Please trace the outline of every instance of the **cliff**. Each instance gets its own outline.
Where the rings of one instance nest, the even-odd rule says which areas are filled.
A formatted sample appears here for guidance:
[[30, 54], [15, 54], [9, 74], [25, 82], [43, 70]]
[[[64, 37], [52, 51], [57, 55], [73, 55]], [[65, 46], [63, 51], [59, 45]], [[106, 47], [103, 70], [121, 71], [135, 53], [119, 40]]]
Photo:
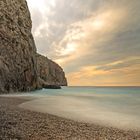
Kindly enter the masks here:
[[67, 86], [67, 81], [65, 77], [65, 74], [62, 68], [57, 64], [51, 60], [44, 56], [37, 54], [37, 64], [38, 72], [38, 76], [40, 80], [41, 86], [43, 83], [44, 87], [51, 86], [51, 85], [55, 87], [55, 85], [58, 86]]
[[37, 74], [36, 55], [36, 49], [34, 41], [32, 36], [31, 31], [32, 24], [29, 11], [25, 0], [1, 0], [0, 3], [0, 92], [21, 91], [25, 91], [32, 90], [37, 88]]
[[[37, 65], [36, 48], [33, 37], [31, 32], [32, 24], [30, 15], [26, 1], [27, 0], [1, 0], [0, 3], [0, 93], [6, 92], [27, 91], [33, 90], [38, 88], [42, 88], [40, 84], [40, 79], [38, 76]], [[60, 72], [60, 68], [53, 70], [53, 65], [56, 65], [52, 62], [50, 62], [49, 65], [52, 68], [49, 68], [49, 73], [51, 73], [53, 77], [46, 75], [48, 79], [43, 76], [42, 73], [38, 72], [42, 75], [40, 77], [46, 81], [50, 84], [54, 84], [58, 80], [59, 76], [57, 76], [57, 72], [56, 71]], [[46, 66], [46, 60], [44, 63], [45, 63]], [[40, 65], [41, 70], [43, 71], [41, 67]], [[44, 65], [43, 63], [40, 64]], [[52, 81], [55, 80], [54, 82]]]

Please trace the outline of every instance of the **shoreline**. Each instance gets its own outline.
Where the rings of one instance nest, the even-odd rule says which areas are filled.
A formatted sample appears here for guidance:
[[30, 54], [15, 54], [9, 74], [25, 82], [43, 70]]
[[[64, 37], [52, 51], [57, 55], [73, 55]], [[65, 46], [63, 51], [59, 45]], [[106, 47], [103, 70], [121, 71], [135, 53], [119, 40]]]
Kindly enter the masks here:
[[140, 138], [140, 131], [134, 131], [128, 130], [128, 131], [117, 129], [118, 128], [107, 127], [91, 124], [79, 122], [74, 121], [59, 117], [45, 113], [45, 114], [37, 112], [26, 110], [18, 107], [18, 105], [26, 101], [28, 101], [28, 99], [24, 99], [12, 97], [0, 97], [0, 135], [0, 139], [7, 140], [7, 139], [36, 140], [44, 140], [48, 139], [57, 140], [61, 139], [62, 140], [78, 140], [76, 139], [84, 140], [88, 140], [93, 139], [97, 140], [112, 139], [116, 140], [129, 139], [139, 140]]
[[[44, 96], [43, 99], [41, 95], [34, 99], [23, 103], [18, 106], [21, 107], [21, 108], [37, 112], [50, 114], [64, 118], [76, 121], [77, 122], [81, 122], [85, 123], [94, 124], [102, 126], [109, 127], [117, 128], [123, 130], [125, 130], [140, 131], [140, 125], [139, 127], [140, 122], [139, 117], [132, 115], [134, 114], [129, 115], [129, 112], [124, 113], [119, 109], [113, 108], [109, 106], [101, 106], [105, 103], [102, 104], [98, 102], [98, 98], [101, 96], [98, 95], [90, 96], [92, 99], [92, 103], [91, 100], [85, 100], [85, 98], [81, 98], [83, 96], [76, 96], [80, 98], [77, 99], [74, 95], [73, 97], [72, 94], [68, 96], [58, 95]], [[88, 94], [85, 95], [89, 98]], [[94, 97], [99, 97], [97, 98]]]

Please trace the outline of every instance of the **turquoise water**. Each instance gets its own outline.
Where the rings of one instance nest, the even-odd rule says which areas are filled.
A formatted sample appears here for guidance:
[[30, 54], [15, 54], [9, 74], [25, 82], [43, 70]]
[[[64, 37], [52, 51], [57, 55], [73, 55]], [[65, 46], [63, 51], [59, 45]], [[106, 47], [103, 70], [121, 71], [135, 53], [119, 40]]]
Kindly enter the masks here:
[[[76, 87], [73, 86], [69, 87], [62, 87], [61, 91], [60, 89], [44, 89], [39, 91], [39, 93], [44, 94], [57, 94], [61, 93], [59, 94], [65, 93], [63, 94], [72, 93], [89, 93], [93, 94], [91, 93], [102, 94], [140, 94], [140, 87]], [[32, 93], [37, 93], [38, 95], [38, 91], [36, 91]]]
[[50, 89], [44, 89], [37, 91], [32, 92], [26, 95], [30, 96], [35, 97], [32, 101], [26, 102], [19, 106], [28, 109], [45, 113], [48, 113], [56, 115], [62, 117], [78, 121], [101, 124], [125, 129], [139, 129], [140, 131], [140, 88], [138, 87], [63, 87], [60, 91], [60, 89], [56, 90]]

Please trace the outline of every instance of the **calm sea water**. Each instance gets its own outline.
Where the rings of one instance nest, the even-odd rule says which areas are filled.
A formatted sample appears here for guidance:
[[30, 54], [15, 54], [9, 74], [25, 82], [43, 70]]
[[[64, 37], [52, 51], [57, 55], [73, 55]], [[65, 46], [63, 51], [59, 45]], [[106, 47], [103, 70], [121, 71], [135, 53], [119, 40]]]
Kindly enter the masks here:
[[94, 123], [111, 126], [126, 129], [139, 129], [140, 131], [140, 87], [63, 87], [60, 91], [60, 89], [56, 90], [50, 89], [44, 89], [37, 91], [32, 92], [27, 95], [35, 98], [32, 101], [26, 102], [20, 105], [20, 107], [33, 110], [36, 111], [53, 114], [62, 117], [74, 120], [79, 121], [90, 123]]

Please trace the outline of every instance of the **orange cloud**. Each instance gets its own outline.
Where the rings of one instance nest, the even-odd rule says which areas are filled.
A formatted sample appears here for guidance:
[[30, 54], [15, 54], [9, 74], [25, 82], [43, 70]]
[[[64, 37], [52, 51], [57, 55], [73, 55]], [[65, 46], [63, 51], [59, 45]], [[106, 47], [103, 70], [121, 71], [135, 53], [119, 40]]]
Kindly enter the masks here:
[[67, 74], [67, 77], [70, 85], [77, 85], [98, 86], [121, 86], [123, 85], [128, 86], [132, 85], [136, 86], [140, 86], [140, 77], [139, 72], [140, 68], [140, 64], [139, 64], [132, 67], [127, 67], [122, 69], [122, 68], [115, 70], [98, 70], [97, 67], [91, 66], [84, 67], [79, 70], [78, 72], [74, 72]]

